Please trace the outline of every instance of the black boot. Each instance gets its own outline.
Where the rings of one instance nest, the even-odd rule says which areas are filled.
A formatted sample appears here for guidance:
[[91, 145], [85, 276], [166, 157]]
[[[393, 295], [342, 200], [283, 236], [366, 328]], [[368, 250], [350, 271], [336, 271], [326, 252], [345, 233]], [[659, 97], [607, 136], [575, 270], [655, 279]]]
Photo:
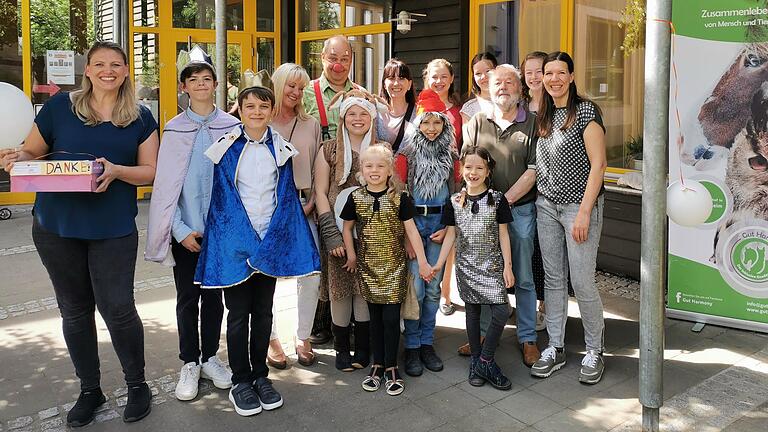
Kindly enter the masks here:
[[483, 379], [496, 388], [500, 390], [510, 390], [512, 386], [511, 382], [503, 373], [493, 358], [489, 361], [483, 360], [482, 356], [476, 364], [475, 372], [477, 376]]
[[479, 362], [479, 357], [471, 357], [470, 361], [469, 374], [468, 381], [470, 385], [477, 387], [485, 385], [485, 380], [477, 374], [476, 370]]
[[364, 369], [370, 364], [370, 345], [369, 322], [356, 322], [354, 329], [355, 351], [352, 361], [352, 366], [357, 369]]
[[334, 348], [336, 352], [335, 367], [339, 370], [347, 372], [354, 371], [350, 351], [350, 340], [349, 338], [350, 334], [349, 327], [341, 327], [334, 324], [333, 323], [332, 328], [334, 336]]
[[406, 348], [404, 353], [405, 355], [405, 372], [410, 376], [420, 376], [423, 372], [423, 368], [422, 363], [420, 359], [420, 348]]

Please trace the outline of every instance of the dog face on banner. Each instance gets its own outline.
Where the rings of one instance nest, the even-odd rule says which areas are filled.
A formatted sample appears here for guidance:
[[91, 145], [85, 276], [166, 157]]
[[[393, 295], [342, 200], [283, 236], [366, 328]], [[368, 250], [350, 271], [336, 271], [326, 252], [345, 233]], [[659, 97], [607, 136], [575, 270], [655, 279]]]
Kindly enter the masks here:
[[706, 171], [717, 167], [728, 155], [728, 151], [752, 114], [750, 104], [752, 97], [768, 79], [768, 42], [748, 44], [736, 58], [727, 71], [723, 74], [710, 95], [702, 105], [697, 117], [697, 126], [706, 142], [689, 142], [683, 150], [682, 161], [688, 165], [695, 166], [697, 170]]
[[768, 82], [764, 82], [753, 96], [749, 105], [750, 115], [745, 126], [736, 136], [731, 147], [727, 167], [726, 183], [733, 197], [733, 210], [729, 218], [719, 227], [715, 240], [715, 250], [721, 232], [736, 222], [751, 220], [768, 220]]

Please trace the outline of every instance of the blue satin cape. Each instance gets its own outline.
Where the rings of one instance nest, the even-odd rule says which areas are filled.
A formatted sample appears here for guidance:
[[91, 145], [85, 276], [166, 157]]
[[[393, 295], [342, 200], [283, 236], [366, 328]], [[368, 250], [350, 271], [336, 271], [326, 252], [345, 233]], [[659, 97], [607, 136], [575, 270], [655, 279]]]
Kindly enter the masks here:
[[[242, 134], [226, 152], [219, 163], [215, 165], [211, 201], [202, 245], [194, 281], [203, 288], [225, 288], [240, 284], [257, 272], [274, 277], [297, 277], [320, 272], [320, 259], [294, 184], [291, 159], [278, 168], [278, 182], [276, 188], [277, 204], [264, 240], [260, 238], [252, 226], [236, 186], [235, 174], [247, 139]], [[274, 159], [275, 151], [271, 132], [266, 143]], [[249, 167], [245, 169], [258, 169], [258, 167]]]

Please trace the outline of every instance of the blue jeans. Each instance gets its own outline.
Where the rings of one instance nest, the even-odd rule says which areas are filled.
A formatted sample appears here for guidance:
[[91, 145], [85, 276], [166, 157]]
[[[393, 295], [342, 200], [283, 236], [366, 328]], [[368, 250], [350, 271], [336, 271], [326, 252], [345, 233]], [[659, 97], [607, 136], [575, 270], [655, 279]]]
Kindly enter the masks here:
[[591, 212], [587, 240], [582, 243], [576, 243], [571, 234], [572, 226], [578, 212], [579, 204], [557, 204], [541, 196], [536, 201], [538, 217], [538, 231], [545, 272], [546, 323], [550, 340], [549, 346], [563, 347], [568, 313], [568, 274], [570, 276], [580, 312], [586, 346], [587, 350], [603, 351], [604, 320], [603, 307], [595, 281], [596, 258], [602, 229], [604, 198], [601, 194]]
[[[519, 343], [535, 342], [537, 338], [535, 329], [536, 317], [536, 294], [533, 276], [532, 261], [536, 228], [536, 208], [534, 202], [512, 206], [513, 221], [508, 224], [508, 228], [511, 244], [513, 270], [515, 277], [516, 314], [517, 318], [517, 335]], [[481, 309], [480, 319], [481, 331], [484, 333], [491, 320], [490, 308], [484, 305]]]
[[517, 205], [512, 208], [513, 220], [508, 226], [510, 235], [513, 267], [515, 278], [516, 313], [517, 319], [517, 335], [519, 343], [535, 342], [537, 338], [535, 329], [536, 319], [536, 294], [533, 275], [532, 260], [534, 249], [534, 239], [536, 231], [536, 209], [534, 201], [523, 205]]
[[[420, 320], [404, 320], [405, 328], [405, 348], [411, 349], [418, 348], [422, 345], [433, 345], [434, 333], [436, 321], [436, 314], [439, 308], [440, 292], [440, 283], [442, 279], [443, 269], [434, 275], [429, 283], [425, 282], [419, 275], [419, 265], [416, 259], [409, 261], [409, 270], [413, 276], [415, 289], [420, 309]], [[441, 214], [435, 214], [424, 216], [416, 216], [414, 220], [419, 230], [427, 261], [431, 264], [437, 263], [442, 245], [431, 241], [430, 235], [444, 227], [440, 223]]]

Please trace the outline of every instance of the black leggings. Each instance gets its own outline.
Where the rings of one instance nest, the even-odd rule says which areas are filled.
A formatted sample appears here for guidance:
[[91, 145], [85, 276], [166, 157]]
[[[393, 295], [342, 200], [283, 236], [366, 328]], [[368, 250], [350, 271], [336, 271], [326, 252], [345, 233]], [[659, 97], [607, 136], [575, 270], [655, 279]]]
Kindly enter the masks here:
[[113, 346], [121, 365], [128, 386], [145, 382], [144, 367], [144, 338], [142, 322], [136, 310], [133, 290], [138, 236], [136, 231], [124, 237], [98, 240], [88, 240], [62, 237], [46, 230], [34, 219], [32, 230], [32, 237], [42, 262], [48, 273], [53, 286], [62, 319], [63, 334], [76, 373], [80, 381], [82, 392], [100, 387], [100, 365], [95, 310], [99, 311], [108, 328]]
[[401, 304], [375, 304], [368, 302], [368, 306], [370, 315], [370, 334], [374, 365], [383, 365], [385, 369], [397, 366], [397, 355], [399, 347], [400, 331], [400, 314]]
[[466, 323], [467, 334], [471, 350], [471, 356], [476, 357], [482, 355], [482, 357], [489, 360], [493, 358], [502, 333], [509, 316], [509, 308], [508, 304], [491, 304], [490, 307], [492, 318], [486, 331], [485, 343], [481, 344], [480, 339], [480, 318], [481, 304], [465, 303]]

